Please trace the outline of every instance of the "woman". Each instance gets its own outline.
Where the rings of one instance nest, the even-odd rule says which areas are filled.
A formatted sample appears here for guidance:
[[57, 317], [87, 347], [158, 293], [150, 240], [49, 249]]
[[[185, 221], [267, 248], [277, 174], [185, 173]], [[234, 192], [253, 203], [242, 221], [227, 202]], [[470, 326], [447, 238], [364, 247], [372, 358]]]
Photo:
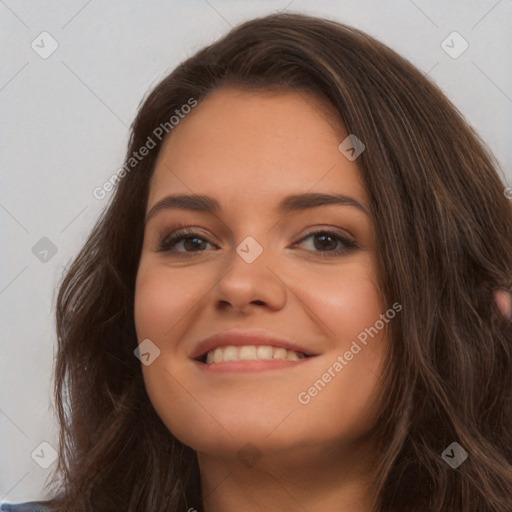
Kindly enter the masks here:
[[228, 511], [235, 510], [446, 511], [505, 512], [511, 510], [512, 466], [512, 322], [512, 208], [490, 152], [440, 90], [404, 59], [362, 32], [331, 21], [294, 14], [277, 14], [247, 22], [184, 62], [149, 94], [135, 119], [125, 165], [118, 175], [115, 195], [62, 282], [57, 305], [58, 352], [55, 391], [61, 429], [59, 460], [52, 483], [53, 500], [33, 505], [33, 510], [114, 511]]

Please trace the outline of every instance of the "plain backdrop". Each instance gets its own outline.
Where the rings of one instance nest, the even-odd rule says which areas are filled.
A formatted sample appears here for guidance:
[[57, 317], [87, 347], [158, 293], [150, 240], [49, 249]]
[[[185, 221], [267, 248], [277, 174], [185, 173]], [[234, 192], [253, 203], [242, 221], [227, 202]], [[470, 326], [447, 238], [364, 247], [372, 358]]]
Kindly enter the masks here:
[[[441, 88], [491, 148], [504, 170], [504, 188], [512, 185], [512, 54], [512, 0], [452, 1], [440, 0], [236, 1], [218, 0], [162, 1], [28, 1], [0, 0], [2, 65], [0, 69], [1, 149], [0, 223], [2, 231], [0, 282], [1, 330], [0, 361], [0, 501], [23, 501], [46, 498], [44, 483], [51, 470], [52, 447], [57, 448], [57, 424], [51, 408], [52, 376], [56, 343], [54, 312], [56, 289], [65, 268], [77, 252], [111, 195], [100, 201], [91, 193], [122, 166], [128, 135], [128, 128], [144, 95], [177, 64], [242, 21], [283, 9], [326, 17], [360, 28], [397, 51], [432, 78]], [[441, 44], [455, 30], [470, 45], [457, 59], [445, 52]], [[455, 50], [466, 44], [456, 35]], [[57, 49], [47, 58], [40, 56], [57, 45]]]

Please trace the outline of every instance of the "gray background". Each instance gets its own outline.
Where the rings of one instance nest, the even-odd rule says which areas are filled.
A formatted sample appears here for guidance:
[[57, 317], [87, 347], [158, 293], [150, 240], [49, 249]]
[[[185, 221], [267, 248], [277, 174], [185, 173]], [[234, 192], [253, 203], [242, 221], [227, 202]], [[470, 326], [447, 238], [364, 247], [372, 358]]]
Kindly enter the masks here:
[[[22, 501], [46, 497], [43, 484], [54, 466], [40, 467], [51, 460], [51, 450], [43, 442], [57, 448], [57, 426], [51, 407], [52, 377], [55, 349], [54, 298], [63, 270], [77, 252], [110, 195], [99, 201], [91, 194], [122, 165], [130, 125], [143, 95], [176, 65], [241, 21], [282, 9], [333, 18], [361, 29], [388, 45], [431, 76], [486, 141], [504, 169], [504, 187], [512, 185], [512, 94], [511, 51], [512, 0], [453, 1], [415, 0], [372, 1], [350, 0], [326, 1], [229, 1], [225, 0], [157, 1], [153, 2], [81, 0], [51, 2], [0, 0], [2, 66], [0, 70], [1, 148], [0, 224], [3, 238], [0, 277], [1, 332], [0, 389], [0, 501]], [[455, 60], [441, 48], [441, 42], [455, 30], [469, 43], [469, 48]], [[58, 42], [58, 49], [45, 60], [30, 47], [33, 40], [49, 49], [38, 37], [45, 30]], [[45, 236], [58, 248], [55, 255], [34, 254], [32, 248], [46, 245]]]

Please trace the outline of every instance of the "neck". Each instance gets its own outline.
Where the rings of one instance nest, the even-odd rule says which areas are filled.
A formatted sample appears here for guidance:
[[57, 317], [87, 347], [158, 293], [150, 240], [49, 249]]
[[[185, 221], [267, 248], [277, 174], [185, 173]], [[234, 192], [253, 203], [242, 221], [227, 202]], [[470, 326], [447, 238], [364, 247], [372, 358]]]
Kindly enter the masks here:
[[375, 505], [370, 497], [371, 469], [371, 452], [366, 445], [353, 445], [349, 448], [322, 450], [315, 448], [301, 448], [294, 450], [292, 454], [262, 454], [261, 458], [242, 462], [238, 458], [221, 457], [203, 453], [198, 453], [198, 459], [201, 481], [203, 505], [205, 512], [230, 512], [244, 510], [244, 512], [265, 511], [295, 512], [301, 510], [312, 512], [325, 512], [335, 510], [339, 512], [375, 512]]

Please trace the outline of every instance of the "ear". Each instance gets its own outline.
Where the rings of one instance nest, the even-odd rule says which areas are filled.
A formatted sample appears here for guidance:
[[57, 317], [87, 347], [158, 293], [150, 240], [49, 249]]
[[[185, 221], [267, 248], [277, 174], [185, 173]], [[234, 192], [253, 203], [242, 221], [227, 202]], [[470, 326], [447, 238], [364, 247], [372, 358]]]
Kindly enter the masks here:
[[506, 319], [512, 322], [512, 290], [503, 288], [498, 288], [493, 291], [495, 301], [498, 309], [504, 317]]

